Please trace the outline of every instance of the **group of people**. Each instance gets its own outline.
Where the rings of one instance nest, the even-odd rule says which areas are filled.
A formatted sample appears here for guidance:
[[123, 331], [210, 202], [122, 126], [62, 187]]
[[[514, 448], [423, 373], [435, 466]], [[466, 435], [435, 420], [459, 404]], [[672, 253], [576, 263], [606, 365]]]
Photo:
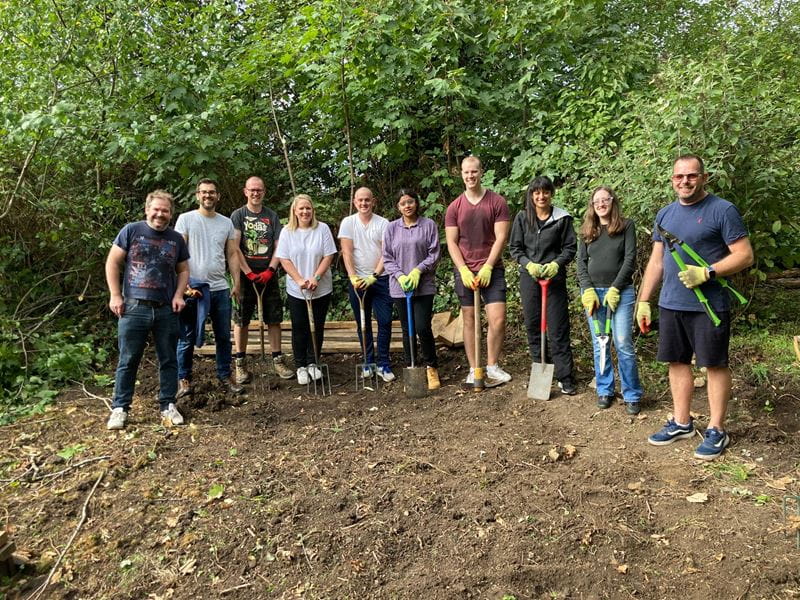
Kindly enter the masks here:
[[[486, 378], [502, 384], [512, 378], [499, 364], [505, 335], [507, 290], [503, 254], [507, 244], [519, 269], [520, 293], [529, 350], [534, 362], [541, 358], [543, 343], [562, 394], [577, 394], [571, 348], [567, 268], [577, 255], [577, 277], [594, 347], [597, 406], [609, 409], [615, 402], [615, 373], [607, 341], [614, 341], [622, 397], [628, 414], [638, 414], [643, 393], [632, 339], [634, 319], [644, 333], [651, 327], [650, 299], [661, 284], [658, 359], [668, 363], [674, 410], [666, 425], [647, 440], [659, 446], [696, 435], [689, 409], [693, 389], [692, 362], [707, 368], [710, 421], [695, 456], [704, 460], [718, 456], [730, 442], [723, 425], [732, 383], [728, 362], [730, 310], [725, 278], [752, 265], [753, 254], [742, 218], [733, 204], [705, 191], [707, 177], [701, 157], [685, 154], [674, 161], [671, 182], [678, 198], [656, 214], [652, 250], [637, 299], [633, 284], [636, 261], [636, 225], [625, 216], [613, 188], [601, 185], [592, 192], [577, 236], [570, 213], [552, 203], [556, 188], [548, 177], [536, 177], [529, 183], [523, 208], [512, 221], [505, 198], [482, 185], [483, 166], [478, 156], [464, 158], [460, 172], [466, 189], [446, 208], [445, 240], [454, 268], [454, 286], [463, 314], [465, 348], [470, 370], [465, 383], [473, 384], [479, 363], [474, 334], [475, 298], [479, 293], [488, 322]], [[171, 230], [172, 196], [160, 189], [146, 196], [145, 220], [124, 226], [114, 241], [105, 266], [112, 312], [118, 317], [119, 357], [109, 430], [125, 427], [138, 367], [149, 331], [153, 332], [159, 363], [161, 415], [173, 425], [184, 422], [175, 399], [192, 393], [192, 347], [203, 343], [205, 319], [211, 320], [215, 343], [217, 376], [234, 396], [251, 378], [246, 366], [248, 327], [256, 307], [267, 324], [275, 373], [305, 385], [324, 376], [316, 364], [324, 341], [324, 326], [333, 289], [331, 267], [337, 248], [329, 225], [317, 220], [312, 198], [304, 193], [294, 196], [285, 228], [274, 211], [263, 204], [265, 189], [262, 179], [251, 176], [243, 188], [247, 203], [228, 218], [216, 212], [220, 192], [215, 181], [203, 178], [196, 187], [198, 209], [182, 214]], [[371, 189], [362, 186], [353, 196], [354, 213], [342, 220], [338, 230], [350, 301], [365, 352], [362, 376], [394, 380], [389, 353], [393, 304], [400, 315], [406, 364], [411, 364], [412, 351], [426, 369], [429, 390], [440, 388], [435, 341], [431, 327], [440, 245], [437, 223], [421, 215], [420, 197], [414, 190], [400, 189], [395, 198], [398, 219], [390, 221], [374, 212], [376, 201]], [[280, 327], [283, 306], [276, 276], [279, 264], [286, 275], [286, 303], [292, 324], [293, 370], [281, 352]], [[542, 293], [547, 295], [546, 340], [542, 340]], [[415, 336], [410, 336], [406, 305], [410, 300]], [[230, 320], [234, 320], [234, 350], [230, 340]], [[372, 314], [377, 322], [377, 344], [372, 329]], [[363, 332], [359, 315], [363, 307], [366, 316]]]

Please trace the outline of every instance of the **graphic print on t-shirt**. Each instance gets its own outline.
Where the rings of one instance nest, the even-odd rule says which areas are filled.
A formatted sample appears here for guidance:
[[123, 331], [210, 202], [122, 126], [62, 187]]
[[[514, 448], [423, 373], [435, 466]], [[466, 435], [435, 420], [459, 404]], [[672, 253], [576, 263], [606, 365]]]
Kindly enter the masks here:
[[244, 238], [246, 249], [245, 255], [249, 258], [271, 258], [273, 250], [274, 234], [274, 225], [269, 217], [252, 217], [248, 215], [244, 217]]
[[177, 258], [177, 245], [175, 241], [162, 238], [155, 238], [142, 235], [136, 237], [131, 246], [128, 256], [129, 267], [127, 272], [129, 288], [160, 289], [168, 288], [171, 275], [174, 271]]

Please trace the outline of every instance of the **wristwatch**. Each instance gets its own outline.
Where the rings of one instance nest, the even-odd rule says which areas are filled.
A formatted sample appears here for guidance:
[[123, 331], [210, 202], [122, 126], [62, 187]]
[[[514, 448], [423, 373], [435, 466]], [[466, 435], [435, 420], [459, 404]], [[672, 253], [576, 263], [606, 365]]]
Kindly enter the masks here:
[[708, 275], [709, 280], [714, 280], [716, 277], [716, 272], [715, 268], [711, 265], [710, 265], [706, 267]]
[[321, 275], [315, 274], [317, 275], [314, 275], [315, 280], [318, 282], [321, 280]]

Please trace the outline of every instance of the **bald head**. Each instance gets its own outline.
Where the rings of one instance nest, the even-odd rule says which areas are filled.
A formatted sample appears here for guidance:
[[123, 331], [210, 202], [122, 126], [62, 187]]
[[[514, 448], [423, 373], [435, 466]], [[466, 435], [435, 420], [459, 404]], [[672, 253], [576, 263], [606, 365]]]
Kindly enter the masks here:
[[255, 175], [247, 179], [243, 192], [247, 200], [247, 203], [251, 210], [255, 207], [260, 208], [265, 192], [265, 186], [263, 180]]
[[375, 200], [372, 191], [366, 187], [361, 187], [354, 193], [353, 202], [354, 207], [362, 217], [367, 218], [371, 215], [375, 204]]

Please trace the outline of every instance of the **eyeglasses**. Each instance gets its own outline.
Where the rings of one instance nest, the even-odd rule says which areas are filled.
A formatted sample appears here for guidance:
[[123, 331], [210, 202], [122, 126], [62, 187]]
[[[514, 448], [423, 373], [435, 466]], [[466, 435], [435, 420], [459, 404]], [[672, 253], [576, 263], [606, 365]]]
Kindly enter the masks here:
[[197, 192], [200, 195], [216, 196], [219, 193], [216, 191], [202, 190]]
[[249, 193], [262, 194], [266, 191], [264, 189], [256, 188], [247, 188], [245, 191]]
[[611, 198], [607, 199], [593, 200], [592, 203], [595, 206], [602, 206], [609, 205], [613, 203], [613, 198]]
[[686, 174], [673, 174], [671, 178], [673, 182], [679, 183], [685, 179], [690, 183], [697, 181], [701, 174], [699, 173], [690, 173]]

